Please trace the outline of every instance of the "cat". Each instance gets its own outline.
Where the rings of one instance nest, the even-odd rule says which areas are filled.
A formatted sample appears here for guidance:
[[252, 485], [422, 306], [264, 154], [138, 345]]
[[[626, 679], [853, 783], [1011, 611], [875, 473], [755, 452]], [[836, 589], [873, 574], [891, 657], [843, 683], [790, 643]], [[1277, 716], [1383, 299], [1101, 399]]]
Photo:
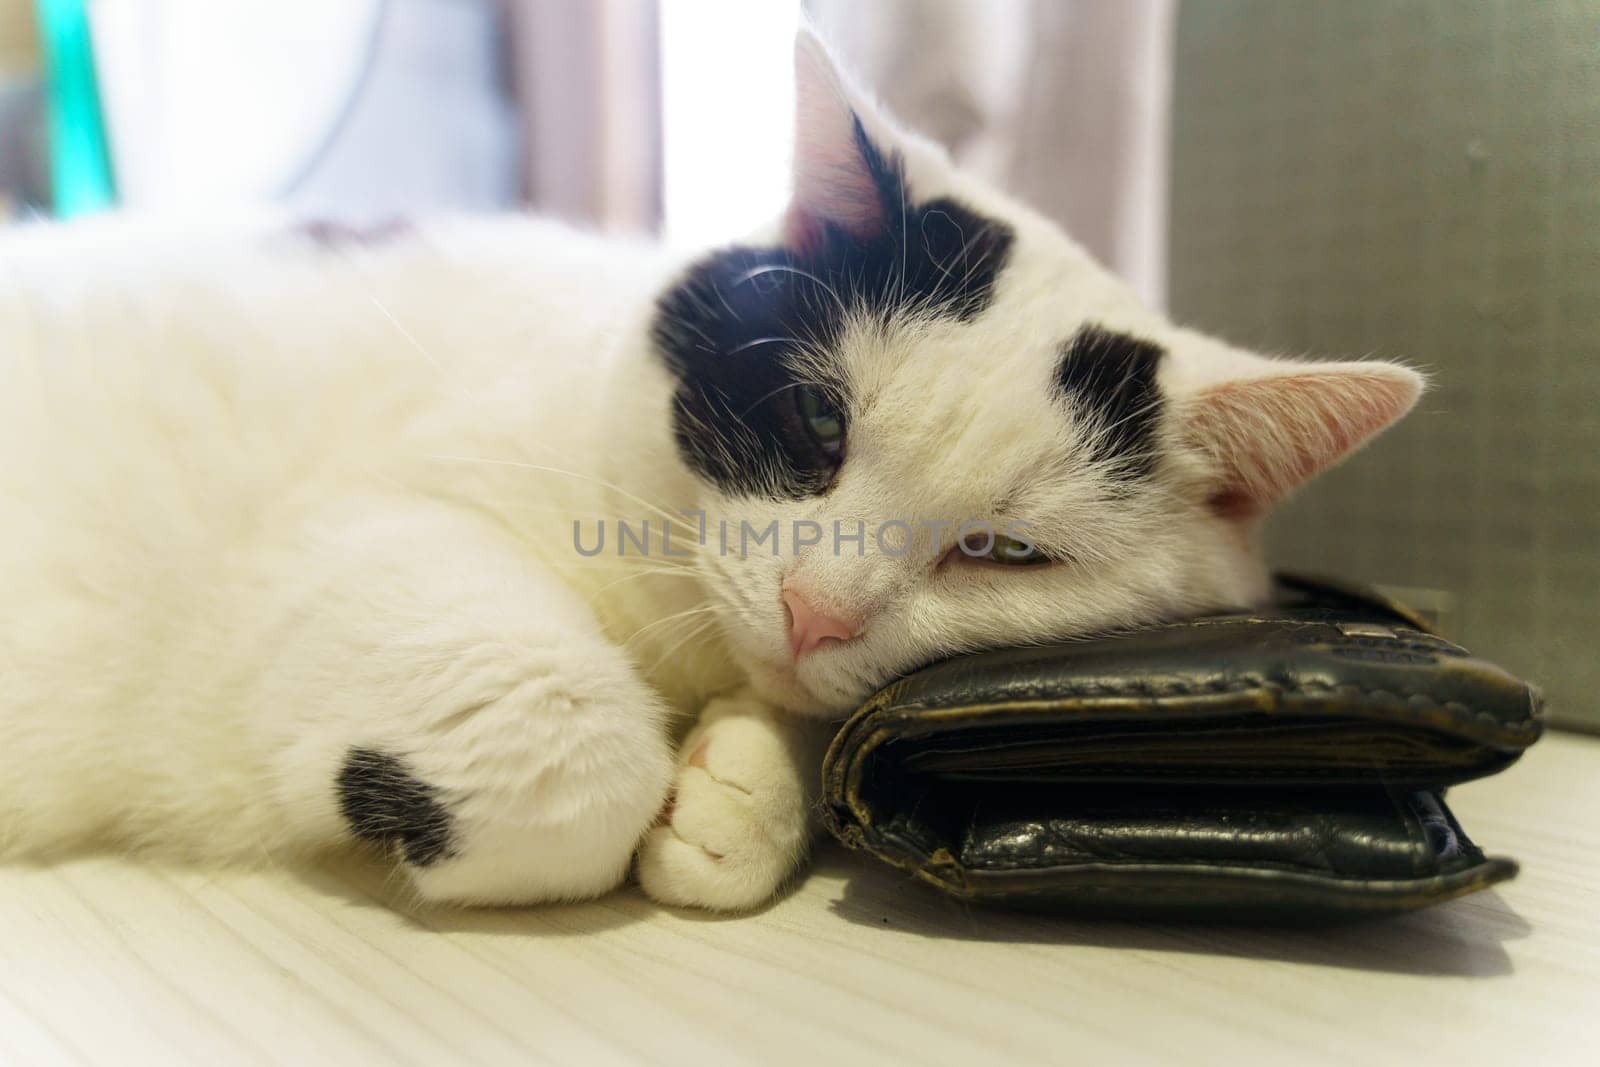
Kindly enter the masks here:
[[724, 911], [762, 906], [803, 866], [826, 726], [896, 675], [955, 652], [1059, 639], [1262, 601], [1269, 585], [1255, 535], [1266, 510], [1411, 409], [1424, 383], [1415, 371], [1387, 362], [1297, 362], [1257, 356], [1174, 325], [1142, 304], [1048, 221], [955, 169], [938, 147], [902, 130], [841, 74], [818, 38], [797, 37], [794, 192], [783, 217], [745, 243], [690, 256], [527, 219], [449, 219], [361, 235], [337, 228], [99, 222], [7, 232], [0, 254], [0, 856], [41, 858], [106, 845], [207, 862], [300, 856], [362, 842], [385, 852], [424, 902], [498, 904], [586, 898], [614, 889], [631, 872], [656, 901]]

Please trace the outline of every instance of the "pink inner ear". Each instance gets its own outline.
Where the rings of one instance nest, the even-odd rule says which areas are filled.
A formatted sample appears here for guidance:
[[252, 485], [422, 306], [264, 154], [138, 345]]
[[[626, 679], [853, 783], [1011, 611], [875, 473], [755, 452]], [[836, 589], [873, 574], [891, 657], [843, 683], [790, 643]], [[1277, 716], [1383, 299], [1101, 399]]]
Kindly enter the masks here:
[[784, 219], [783, 239], [786, 246], [802, 257], [814, 256], [821, 253], [825, 235], [825, 223], [794, 202], [789, 208]]
[[793, 195], [785, 222], [785, 238], [797, 251], [814, 251], [826, 222], [854, 236], [868, 238], [882, 231], [886, 221], [878, 187], [857, 142], [852, 114], [845, 111], [842, 131], [827, 131], [825, 144], [816, 142], [817, 132], [802, 129], [797, 133]]
[[817, 249], [827, 223], [857, 237], [869, 237], [881, 231], [887, 222], [876, 182], [857, 138], [857, 115], [827, 53], [813, 36], [801, 35], [795, 52], [796, 108], [792, 201], [784, 225], [786, 244], [803, 254]]
[[1227, 382], [1203, 391], [1192, 403], [1188, 424], [1189, 437], [1214, 458], [1222, 473], [1222, 483], [1209, 500], [1214, 513], [1227, 518], [1254, 518], [1312, 477], [1335, 464], [1410, 409], [1420, 390], [1420, 379], [1411, 371], [1386, 365], [1347, 365], [1348, 369], [1308, 370]]
[[1210, 495], [1206, 502], [1207, 506], [1217, 517], [1229, 520], [1249, 520], [1260, 516], [1264, 510], [1263, 506], [1242, 490], [1235, 488], [1225, 488]]

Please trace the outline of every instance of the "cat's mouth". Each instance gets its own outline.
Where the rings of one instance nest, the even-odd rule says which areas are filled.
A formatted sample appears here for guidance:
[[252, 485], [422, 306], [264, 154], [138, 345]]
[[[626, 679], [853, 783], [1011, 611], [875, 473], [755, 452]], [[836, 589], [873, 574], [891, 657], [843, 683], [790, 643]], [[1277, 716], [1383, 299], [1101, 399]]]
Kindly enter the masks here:
[[857, 692], [846, 692], [827, 668], [794, 658], [786, 644], [775, 646], [765, 640], [766, 635], [753, 626], [724, 624], [721, 628], [725, 640], [739, 662], [750, 688], [766, 702], [782, 710], [806, 717], [837, 716], [849, 713], [871, 692], [872, 686]]
[[816, 703], [816, 698], [800, 679], [793, 663], [776, 663], [765, 659], [747, 665], [752, 687], [765, 698], [789, 710], [801, 710]]
[[850, 712], [859, 701], [854, 698], [845, 698], [835, 693], [819, 692], [802, 680], [793, 662], [776, 663], [770, 660], [758, 660], [747, 664], [747, 672], [752, 689], [766, 701], [788, 712], [809, 717], [840, 715]]

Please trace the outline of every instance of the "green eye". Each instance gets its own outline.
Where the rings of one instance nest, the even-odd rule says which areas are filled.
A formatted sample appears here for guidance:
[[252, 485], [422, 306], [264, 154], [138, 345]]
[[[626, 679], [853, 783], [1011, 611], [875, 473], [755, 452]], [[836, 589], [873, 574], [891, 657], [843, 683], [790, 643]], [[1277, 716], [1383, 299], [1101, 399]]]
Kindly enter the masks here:
[[829, 456], [837, 457], [842, 454], [845, 438], [845, 426], [843, 416], [824, 391], [810, 386], [801, 386], [796, 389], [800, 414], [805, 427], [818, 446]]
[[1025, 541], [1015, 539], [996, 533], [993, 537], [993, 545], [986, 554], [981, 552], [987, 537], [975, 538], [969, 554], [974, 558], [1009, 566], [1028, 566], [1048, 563], [1052, 561], [1035, 546]]

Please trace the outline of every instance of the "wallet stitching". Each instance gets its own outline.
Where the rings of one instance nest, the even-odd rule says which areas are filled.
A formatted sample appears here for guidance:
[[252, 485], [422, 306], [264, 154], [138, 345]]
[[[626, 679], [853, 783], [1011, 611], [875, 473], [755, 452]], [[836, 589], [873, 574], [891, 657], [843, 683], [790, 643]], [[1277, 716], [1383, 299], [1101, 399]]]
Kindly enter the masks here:
[[[1095, 778], [1083, 779], [1087, 781], [1125, 777], [1158, 779], [1175, 778], [1189, 780], [1195, 777], [1193, 770], [1176, 769], [1169, 771], [1142, 768], [1109, 768], [1095, 771]], [[1363, 784], [1371, 781], [1370, 776], [1360, 777], [1351, 772], [1357, 769], [1349, 766], [1337, 768], [1315, 768], [1295, 769], [1292, 775], [1285, 775], [1283, 781], [1286, 785], [1310, 779], [1335, 779], [1352, 781]], [[1205, 770], [1205, 777], [1223, 779], [1248, 778], [1261, 781], [1258, 769], [1249, 767], [1237, 768], [1209, 768]], [[1403, 783], [1410, 783], [1411, 779], [1397, 779]], [[1420, 783], [1427, 780], [1418, 778], [1416, 782]], [[1471, 764], [1475, 768], [1481, 764]]]
[[[999, 702], [991, 705], [946, 705], [917, 710], [946, 712], [1004, 707], [1015, 704], [1057, 702], [1066, 699], [1110, 695], [1146, 696], [1153, 699], [1206, 695], [1233, 695], [1253, 691], [1312, 696], [1346, 693], [1372, 698], [1388, 698], [1405, 706], [1402, 710], [1435, 710], [1476, 721], [1499, 730], [1524, 731], [1539, 724], [1537, 715], [1507, 721], [1457, 701], [1439, 700], [1425, 693], [1401, 689], [1367, 688], [1355, 683], [1328, 684], [1310, 680], [1287, 683], [1257, 677], [1236, 685], [1215, 681], [1197, 684], [1180, 683], [1160, 685], [1137, 683], [1115, 687], [1098, 683], [1062, 686], [1038, 697]], [[913, 704], [887, 710], [913, 710]]]
[[[1050, 870], [1071, 870], [1092, 865], [1109, 868], [1159, 865], [1172, 868], [1175, 874], [1187, 869], [1214, 869], [1228, 871], [1291, 872], [1343, 881], [1372, 881], [1372, 877], [1345, 874], [1330, 865], [1315, 866], [1287, 861], [1242, 860], [1227, 862], [1207, 859], [1189, 861], [1173, 859], [1154, 860], [1146, 857], [1099, 857], [1079, 863], [1052, 861], [1047, 857], [1039, 857], [1037, 861], [996, 861], [965, 865], [969, 873]], [[1407, 879], [1376, 879], [1402, 881]], [[1418, 878], [1429, 876], [1413, 875]]]

